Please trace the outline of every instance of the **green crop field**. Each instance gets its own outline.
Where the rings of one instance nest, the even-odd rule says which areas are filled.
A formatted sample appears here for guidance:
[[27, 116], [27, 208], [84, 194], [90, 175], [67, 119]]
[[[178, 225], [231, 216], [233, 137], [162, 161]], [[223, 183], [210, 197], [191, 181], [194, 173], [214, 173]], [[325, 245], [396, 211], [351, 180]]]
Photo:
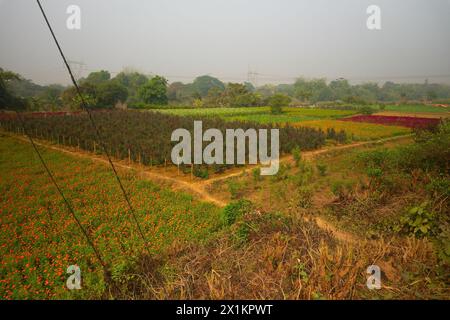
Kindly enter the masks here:
[[349, 139], [359, 141], [377, 139], [406, 134], [411, 133], [410, 129], [402, 127], [363, 123], [352, 123], [335, 120], [356, 114], [357, 110], [336, 110], [330, 109], [287, 107], [283, 107], [283, 114], [271, 115], [269, 107], [249, 107], [247, 108], [234, 108], [172, 109], [159, 109], [160, 112], [176, 115], [185, 116], [195, 116], [218, 117], [226, 120], [249, 121], [267, 124], [276, 124], [283, 125], [287, 123], [296, 126], [304, 126], [325, 130], [333, 128], [337, 131], [344, 130], [347, 134]]
[[[385, 108], [386, 111], [407, 112], [422, 112], [426, 113], [431, 112], [442, 113], [449, 112], [450, 110], [449, 108], [447, 108], [436, 106], [431, 105], [413, 104], [395, 104], [391, 105], [386, 105]], [[373, 106], [374, 108], [378, 108], [378, 106]]]
[[311, 120], [324, 119], [334, 119], [352, 115], [358, 112], [351, 110], [311, 109], [307, 108], [287, 107], [283, 108], [283, 114], [277, 115], [270, 114], [270, 107], [249, 107], [233, 108], [225, 107], [223, 108], [205, 108], [167, 109], [159, 109], [156, 111], [182, 116], [196, 116], [219, 117], [225, 120], [253, 121], [261, 123], [276, 123], [280, 124]]

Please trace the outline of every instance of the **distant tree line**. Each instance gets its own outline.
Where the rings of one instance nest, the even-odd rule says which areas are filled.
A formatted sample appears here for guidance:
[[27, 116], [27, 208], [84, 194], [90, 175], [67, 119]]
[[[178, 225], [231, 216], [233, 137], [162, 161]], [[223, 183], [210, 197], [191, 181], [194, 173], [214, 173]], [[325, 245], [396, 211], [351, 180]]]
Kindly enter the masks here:
[[[214, 77], [207, 75], [196, 77], [192, 83], [174, 82], [170, 83], [162, 76], [149, 76], [133, 71], [123, 71], [112, 77], [108, 71], [103, 70], [90, 73], [86, 78], [79, 79], [79, 86], [85, 100], [90, 108], [113, 108], [121, 103], [135, 109], [149, 109], [166, 105], [176, 106], [209, 107], [228, 107], [271, 106], [273, 114], [281, 112], [281, 107], [290, 104], [306, 105], [313, 104], [325, 105], [330, 104], [342, 108], [353, 105], [362, 106], [381, 102], [434, 101], [450, 102], [450, 85], [425, 82], [421, 84], [399, 84], [388, 81], [381, 85], [376, 83], [350, 84], [348, 80], [342, 78], [328, 82], [324, 79], [314, 79], [310, 80], [299, 78], [293, 84], [265, 85], [255, 88], [250, 82], [238, 83], [225, 83]], [[81, 106], [81, 102], [73, 86], [65, 87], [57, 84], [45, 86], [38, 85], [12, 72], [0, 69], [0, 109], [47, 110], [78, 110]]]

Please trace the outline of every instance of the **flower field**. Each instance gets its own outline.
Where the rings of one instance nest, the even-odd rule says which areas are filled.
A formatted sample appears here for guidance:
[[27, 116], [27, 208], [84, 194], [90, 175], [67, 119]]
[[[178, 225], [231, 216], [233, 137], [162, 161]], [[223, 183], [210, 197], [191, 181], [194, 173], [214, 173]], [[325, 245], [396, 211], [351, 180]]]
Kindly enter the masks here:
[[334, 128], [336, 131], [343, 130], [346, 132], [348, 137], [356, 141], [361, 141], [385, 138], [393, 136], [404, 135], [412, 131], [408, 128], [397, 126], [389, 126], [377, 124], [334, 120], [314, 120], [312, 121], [306, 121], [296, 124], [299, 125], [320, 129], [325, 131], [330, 128]]
[[438, 125], [441, 119], [427, 118], [413, 117], [393, 116], [371, 115], [357, 115], [351, 117], [340, 119], [341, 121], [360, 122], [380, 124], [384, 125], [388, 125], [401, 126], [411, 128], [419, 128], [426, 129], [424, 128], [434, 127]]
[[[0, 299], [10, 299], [95, 298], [102, 294], [105, 287], [101, 267], [87, 243], [40, 163], [31, 145], [2, 136], [0, 140], [0, 170], [4, 173], [0, 177]], [[101, 254], [103, 259], [111, 268], [113, 278], [120, 276], [128, 262], [144, 252], [144, 246], [131, 219], [121, 192], [109, 167], [47, 150], [42, 150], [43, 156], [83, 225], [87, 230]], [[219, 209], [211, 204], [194, 201], [190, 195], [161, 188], [132, 174], [118, 171], [129, 194], [144, 233], [151, 252], [160, 252], [175, 241], [204, 241], [217, 226]], [[80, 265], [83, 290], [66, 290], [66, 268], [71, 265]]]

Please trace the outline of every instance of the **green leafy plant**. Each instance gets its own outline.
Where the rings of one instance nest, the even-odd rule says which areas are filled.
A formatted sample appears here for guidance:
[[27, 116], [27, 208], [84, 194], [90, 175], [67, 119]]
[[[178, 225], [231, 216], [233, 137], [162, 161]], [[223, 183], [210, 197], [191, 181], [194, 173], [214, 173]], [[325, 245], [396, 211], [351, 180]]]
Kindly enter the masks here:
[[270, 105], [271, 109], [270, 109], [272, 114], [280, 114], [283, 112], [282, 109], [283, 106], [288, 106], [292, 99], [288, 96], [281, 94], [277, 93], [279, 94], [275, 94], [268, 99], [268, 104]]
[[301, 151], [299, 147], [297, 146], [295, 146], [292, 150], [291, 152], [293, 156], [296, 166], [300, 166], [299, 165], [302, 159], [301, 155]]
[[233, 224], [237, 219], [250, 212], [252, 208], [252, 203], [248, 200], [241, 199], [241, 200], [229, 203], [227, 206], [225, 206], [220, 215], [220, 219], [223, 225], [229, 226]]
[[446, 176], [442, 175], [438, 177], [432, 177], [429, 183], [425, 187], [427, 191], [432, 197], [437, 198], [450, 198], [450, 181]]
[[232, 199], [236, 199], [240, 197], [242, 189], [242, 184], [237, 181], [233, 180], [232, 180], [228, 182], [228, 189]]
[[236, 241], [238, 245], [242, 245], [248, 242], [248, 238], [250, 233], [251, 228], [249, 224], [245, 222], [241, 222], [243, 223], [240, 223], [237, 229], [233, 232]]
[[338, 197], [339, 201], [345, 201], [350, 199], [352, 195], [353, 188], [353, 184], [351, 181], [339, 180], [332, 183], [331, 189], [332, 193], [337, 197]]
[[279, 181], [286, 180], [289, 176], [290, 165], [288, 164], [281, 163], [278, 170], [277, 174], [271, 176], [272, 181]]
[[369, 167], [366, 169], [366, 173], [369, 178], [374, 179], [380, 179], [383, 175], [383, 170], [381, 168], [373, 167]]
[[362, 114], [369, 115], [373, 114], [375, 111], [374, 109], [368, 106], [365, 106], [361, 108], [360, 111]]
[[262, 179], [261, 175], [261, 171], [260, 168], [256, 168], [252, 170], [253, 181], [254, 180], [256, 182], [261, 180]]
[[318, 163], [316, 166], [320, 176], [325, 176], [327, 172], [327, 166], [326, 164], [322, 164]]
[[302, 186], [297, 189], [296, 198], [297, 206], [301, 208], [308, 208], [310, 207], [312, 203], [313, 189], [309, 186]]
[[207, 168], [203, 168], [195, 166], [194, 165], [193, 175], [199, 178], [206, 179], [209, 177], [209, 173]]
[[430, 236], [435, 234], [436, 228], [436, 217], [433, 213], [428, 210], [428, 202], [423, 202], [421, 205], [410, 208], [405, 215], [400, 218], [400, 225], [397, 230], [413, 235], [419, 238]]

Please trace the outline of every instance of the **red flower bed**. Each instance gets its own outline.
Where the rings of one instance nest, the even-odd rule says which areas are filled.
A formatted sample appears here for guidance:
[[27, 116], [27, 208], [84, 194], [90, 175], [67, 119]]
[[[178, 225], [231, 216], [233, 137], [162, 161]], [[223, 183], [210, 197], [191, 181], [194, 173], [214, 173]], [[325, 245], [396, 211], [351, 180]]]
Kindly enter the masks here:
[[[25, 115], [37, 118], [41, 117], [54, 116], [73, 115], [81, 113], [83, 111], [59, 111], [55, 112], [20, 112]], [[15, 111], [0, 111], [0, 120], [4, 120], [15, 119], [16, 115]]]
[[346, 121], [359, 122], [363, 122], [387, 125], [391, 125], [402, 126], [410, 128], [427, 128], [437, 126], [441, 120], [440, 119], [432, 118], [407, 117], [399, 116], [392, 116], [370, 115], [357, 115], [350, 117], [341, 119], [339, 120]]

